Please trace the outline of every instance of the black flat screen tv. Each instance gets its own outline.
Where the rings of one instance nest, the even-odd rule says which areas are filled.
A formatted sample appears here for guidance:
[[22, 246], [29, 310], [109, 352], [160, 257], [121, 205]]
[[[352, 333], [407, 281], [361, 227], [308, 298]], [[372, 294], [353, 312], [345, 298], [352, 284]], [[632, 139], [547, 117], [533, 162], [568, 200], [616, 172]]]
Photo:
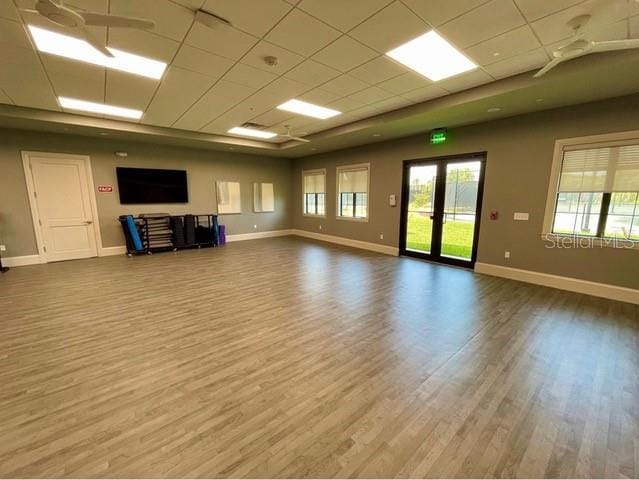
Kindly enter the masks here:
[[188, 192], [186, 170], [171, 170], [116, 167], [120, 204], [151, 204], [188, 203]]

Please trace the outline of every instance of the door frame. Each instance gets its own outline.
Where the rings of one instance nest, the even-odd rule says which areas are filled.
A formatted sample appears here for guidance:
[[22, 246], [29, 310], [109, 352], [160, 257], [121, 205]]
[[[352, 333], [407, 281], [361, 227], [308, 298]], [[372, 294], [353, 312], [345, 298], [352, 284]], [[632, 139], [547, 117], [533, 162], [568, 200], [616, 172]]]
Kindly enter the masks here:
[[[402, 166], [402, 188], [400, 218], [399, 247], [399, 255], [412, 257], [424, 260], [466, 268], [474, 269], [477, 257], [483, 198], [487, 151], [451, 155], [404, 160]], [[408, 213], [409, 187], [410, 177], [409, 173], [412, 166], [434, 164], [439, 166], [446, 162], [455, 160], [464, 161], [480, 161], [480, 177], [478, 185], [476, 213], [471, 259], [467, 261], [454, 258], [443, 257], [437, 252], [437, 257], [433, 256], [432, 252], [429, 254], [413, 251], [406, 249], [406, 232]], [[434, 198], [434, 210], [442, 212], [446, 193]], [[445, 175], [441, 174], [438, 169], [438, 176], [436, 180], [436, 192], [443, 188], [445, 192]], [[437, 235], [441, 235], [441, 228], [436, 221], [433, 227], [433, 238]]]
[[91, 212], [93, 219], [94, 232], [97, 256], [103, 256], [103, 247], [101, 237], [101, 232], [97, 207], [90, 156], [86, 155], [71, 154], [54, 152], [34, 151], [21, 151], [24, 172], [31, 213], [33, 226], [35, 234], [39, 260], [41, 264], [48, 263], [44, 249], [44, 243], [42, 229], [39, 220], [39, 215], [37, 203], [35, 195], [35, 186], [32, 171], [30, 166], [31, 156], [38, 155], [54, 158], [80, 160], [84, 162], [87, 185], [89, 189], [89, 197]]

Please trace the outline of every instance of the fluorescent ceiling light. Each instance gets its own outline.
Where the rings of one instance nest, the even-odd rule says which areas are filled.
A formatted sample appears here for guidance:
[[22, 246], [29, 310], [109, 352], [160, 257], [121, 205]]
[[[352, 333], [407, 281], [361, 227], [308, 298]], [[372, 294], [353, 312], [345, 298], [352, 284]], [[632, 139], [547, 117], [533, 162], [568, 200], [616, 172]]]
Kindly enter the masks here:
[[283, 110], [315, 118], [324, 119], [330, 118], [342, 113], [339, 111], [319, 106], [295, 99], [292, 99], [278, 106], [277, 109]]
[[103, 114], [111, 116], [121, 117], [133, 119], [140, 119], [143, 113], [141, 110], [137, 110], [100, 103], [96, 103], [67, 97], [58, 97], [58, 101], [63, 108], [68, 109]]
[[426, 33], [386, 53], [390, 57], [433, 81], [441, 80], [477, 68], [476, 64], [464, 55], [433, 30]]
[[265, 139], [269, 139], [277, 136], [277, 133], [249, 128], [237, 127], [233, 127], [227, 132], [235, 135], [251, 137]]
[[108, 57], [97, 50], [87, 42], [81, 39], [61, 34], [34, 26], [28, 25], [30, 32], [39, 51], [108, 68], [122, 71], [154, 79], [160, 79], [165, 71], [167, 64], [163, 62], [136, 55], [112, 48], [106, 47], [115, 57]]

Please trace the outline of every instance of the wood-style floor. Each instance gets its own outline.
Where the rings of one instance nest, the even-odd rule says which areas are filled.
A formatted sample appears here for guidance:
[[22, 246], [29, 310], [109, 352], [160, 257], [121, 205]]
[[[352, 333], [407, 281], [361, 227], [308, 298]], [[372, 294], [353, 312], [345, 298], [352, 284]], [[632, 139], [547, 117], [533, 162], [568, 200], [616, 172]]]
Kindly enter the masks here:
[[639, 477], [639, 307], [502, 279], [405, 258], [396, 258], [292, 238], [238, 242], [219, 249], [162, 254], [137, 258], [113, 257], [16, 268], [0, 278], [0, 477]]

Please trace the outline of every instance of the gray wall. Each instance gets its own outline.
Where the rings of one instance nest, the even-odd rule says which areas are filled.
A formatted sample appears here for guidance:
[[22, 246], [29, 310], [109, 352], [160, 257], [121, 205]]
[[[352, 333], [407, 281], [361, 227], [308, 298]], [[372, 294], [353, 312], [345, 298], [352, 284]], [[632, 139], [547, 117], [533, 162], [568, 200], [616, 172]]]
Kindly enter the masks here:
[[[555, 139], [639, 129], [639, 95], [526, 115], [455, 129], [450, 132], [448, 144], [430, 146], [427, 134], [309, 157], [295, 162], [294, 199], [294, 228], [391, 246], [399, 246], [400, 207], [388, 206], [388, 195], [401, 195], [402, 160], [486, 151], [487, 162], [478, 255], [477, 261], [634, 288], [639, 288], [639, 251], [607, 248], [583, 250], [549, 249], [541, 238], [542, 227]], [[371, 163], [370, 220], [365, 223], [335, 219], [336, 191], [335, 169], [338, 166], [365, 162]], [[327, 168], [327, 217], [322, 219], [303, 217], [302, 212], [301, 173], [303, 169]], [[530, 212], [529, 222], [514, 222], [513, 212]], [[492, 209], [500, 212], [499, 220], [491, 221], [488, 216]], [[509, 261], [503, 257], [506, 250], [512, 252]]]
[[[96, 197], [103, 247], [122, 246], [124, 242], [117, 216], [127, 213], [162, 212], [179, 214], [188, 213], [208, 213], [216, 211], [215, 180], [241, 181], [242, 215], [220, 215], [220, 223], [227, 225], [228, 235], [292, 228], [291, 199], [292, 169], [290, 160], [231, 153], [162, 146], [133, 142], [123, 142], [108, 138], [100, 139], [79, 136], [50, 134], [13, 130], [0, 130], [0, 244], [6, 244], [7, 250], [2, 256], [10, 257], [37, 254], [37, 250], [20, 151], [29, 150], [90, 155], [91, 159], [94, 183], [114, 185], [114, 193], [95, 193]], [[186, 204], [160, 205], [120, 205], [115, 170], [116, 166], [180, 169], [187, 170], [190, 202]], [[252, 213], [252, 183], [256, 182], [273, 182], [275, 194], [275, 212]], [[114, 151], [128, 151], [128, 157], [121, 158], [114, 155]]]

